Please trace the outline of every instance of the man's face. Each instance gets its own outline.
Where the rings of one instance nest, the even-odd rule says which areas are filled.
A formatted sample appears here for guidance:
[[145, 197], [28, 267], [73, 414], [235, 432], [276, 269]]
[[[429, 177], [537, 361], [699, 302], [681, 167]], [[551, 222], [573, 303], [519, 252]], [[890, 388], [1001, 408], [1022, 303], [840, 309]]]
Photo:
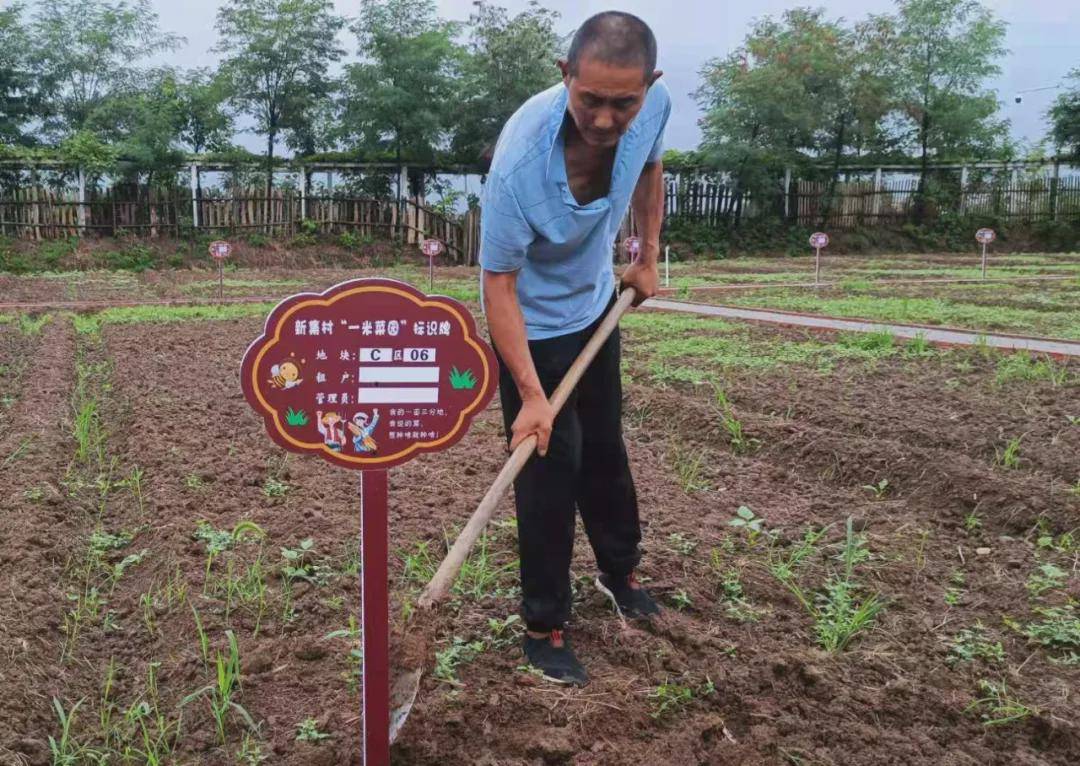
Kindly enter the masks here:
[[560, 62], [569, 96], [568, 109], [585, 143], [598, 148], [609, 148], [616, 145], [642, 107], [648, 86], [660, 73], [646, 80], [641, 66], [628, 67], [612, 65], [584, 56], [579, 60], [577, 74], [572, 76], [565, 62]]

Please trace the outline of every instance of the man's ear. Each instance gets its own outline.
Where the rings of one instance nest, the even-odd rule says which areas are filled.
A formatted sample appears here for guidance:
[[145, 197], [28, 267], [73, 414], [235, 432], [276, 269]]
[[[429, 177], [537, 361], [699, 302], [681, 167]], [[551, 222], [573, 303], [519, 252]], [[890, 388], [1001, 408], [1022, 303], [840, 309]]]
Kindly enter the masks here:
[[654, 84], [663, 74], [663, 70], [655, 70], [652, 74], [648, 79], [647, 85], [650, 86]]
[[567, 59], [558, 59], [556, 63], [559, 68], [562, 75], [564, 84], [569, 88], [569, 81], [571, 77], [570, 68]]

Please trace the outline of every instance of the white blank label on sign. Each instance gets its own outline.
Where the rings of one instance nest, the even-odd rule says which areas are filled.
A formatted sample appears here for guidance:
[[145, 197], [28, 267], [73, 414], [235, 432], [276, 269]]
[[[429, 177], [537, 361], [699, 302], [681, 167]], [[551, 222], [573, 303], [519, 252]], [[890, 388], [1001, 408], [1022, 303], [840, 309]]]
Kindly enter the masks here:
[[379, 387], [377, 388], [358, 388], [357, 403], [362, 404], [375, 404], [398, 403], [406, 404], [419, 403], [438, 403], [438, 387]]
[[358, 382], [363, 383], [439, 383], [439, 367], [384, 367], [379, 367], [361, 367], [359, 371]]
[[391, 348], [361, 348], [359, 351], [359, 362], [392, 362], [393, 351]]

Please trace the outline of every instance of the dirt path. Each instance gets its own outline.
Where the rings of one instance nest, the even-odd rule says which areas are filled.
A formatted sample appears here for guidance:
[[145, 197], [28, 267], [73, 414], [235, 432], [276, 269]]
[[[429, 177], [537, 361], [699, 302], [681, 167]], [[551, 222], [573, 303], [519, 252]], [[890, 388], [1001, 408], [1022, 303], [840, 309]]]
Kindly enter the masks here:
[[47, 733], [53, 729], [51, 702], [63, 673], [57, 636], [61, 634], [61, 612], [65, 599], [61, 577], [78, 523], [60, 479], [71, 454], [68, 420], [74, 373], [75, 339], [71, 322], [56, 319], [45, 327], [25, 377], [29, 384], [12, 411], [8, 428], [0, 444], [0, 484], [4, 495], [2, 528], [4, 543], [0, 548], [0, 641], [5, 656], [0, 670], [0, 762], [7, 764], [48, 763]]
[[897, 337], [910, 339], [921, 337], [933, 344], [944, 346], [972, 346], [984, 343], [988, 346], [1008, 350], [1024, 350], [1060, 356], [1080, 357], [1080, 342], [1000, 334], [979, 333], [958, 329], [939, 328], [923, 325], [898, 324], [839, 318], [775, 310], [763, 310], [693, 303], [654, 298], [645, 303], [646, 308], [685, 312], [704, 315], [834, 331], [875, 332], [885, 331]]

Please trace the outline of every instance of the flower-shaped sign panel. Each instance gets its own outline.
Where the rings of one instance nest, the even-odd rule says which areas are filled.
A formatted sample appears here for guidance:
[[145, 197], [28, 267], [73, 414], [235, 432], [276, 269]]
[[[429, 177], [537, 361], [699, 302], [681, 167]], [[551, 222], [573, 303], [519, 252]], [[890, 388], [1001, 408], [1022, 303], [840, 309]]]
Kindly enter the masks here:
[[498, 376], [492, 348], [479, 336], [472, 316], [461, 303], [446, 297], [425, 295], [408, 284], [388, 279], [360, 279], [341, 283], [320, 294], [299, 294], [286, 299], [271, 312], [262, 335], [247, 349], [241, 371], [244, 396], [263, 418], [272, 440], [290, 451], [317, 454], [336, 464], [355, 469], [383, 469], [405, 462], [418, 454], [445, 449], [459, 440], [492, 397]]

